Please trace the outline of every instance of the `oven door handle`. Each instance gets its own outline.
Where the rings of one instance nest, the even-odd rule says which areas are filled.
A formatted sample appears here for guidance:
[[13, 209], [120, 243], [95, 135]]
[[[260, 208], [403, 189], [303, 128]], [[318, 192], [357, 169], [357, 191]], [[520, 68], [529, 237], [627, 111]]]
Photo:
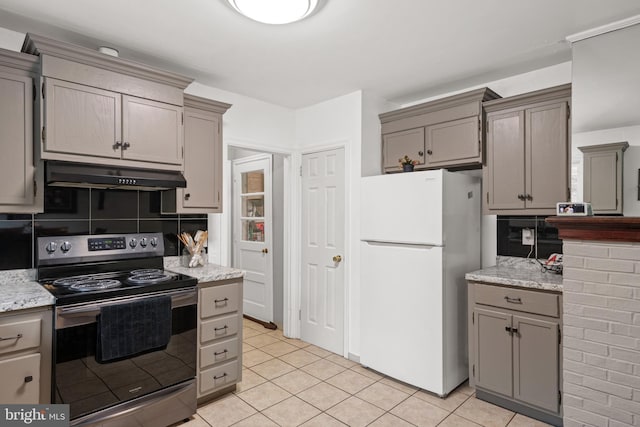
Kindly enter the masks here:
[[[76, 318], [80, 317], [87, 318], [83, 321], [78, 319], [79, 323], [73, 321], [74, 325], [90, 323], [94, 321], [96, 316], [100, 313], [100, 308], [107, 306], [137, 301], [143, 299], [167, 295], [172, 297], [172, 309], [183, 306], [197, 304], [197, 293], [196, 288], [191, 288], [186, 290], [174, 291], [123, 298], [114, 299], [97, 303], [83, 304], [75, 306], [65, 307], [58, 307], [56, 310], [58, 319], [69, 318]], [[62, 323], [58, 321], [55, 328], [64, 327]]]

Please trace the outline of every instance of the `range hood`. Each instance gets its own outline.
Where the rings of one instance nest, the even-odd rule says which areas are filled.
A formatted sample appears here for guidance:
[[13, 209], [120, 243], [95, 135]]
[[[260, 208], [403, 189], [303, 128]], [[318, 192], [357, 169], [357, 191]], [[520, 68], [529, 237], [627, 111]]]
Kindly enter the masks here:
[[100, 165], [84, 164], [56, 161], [48, 161], [45, 166], [46, 184], [52, 186], [86, 188], [115, 189], [142, 190], [146, 191], [165, 190], [186, 187], [186, 181], [182, 173], [175, 171], [167, 171]]

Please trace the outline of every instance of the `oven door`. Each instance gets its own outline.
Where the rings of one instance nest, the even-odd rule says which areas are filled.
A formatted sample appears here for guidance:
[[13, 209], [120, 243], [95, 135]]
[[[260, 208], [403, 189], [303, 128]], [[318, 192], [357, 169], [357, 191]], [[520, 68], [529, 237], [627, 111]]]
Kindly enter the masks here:
[[[197, 293], [195, 288], [189, 288], [79, 304], [57, 307], [55, 323], [56, 332], [53, 383], [54, 402], [69, 404], [72, 420], [169, 388], [186, 381], [193, 381], [195, 374], [197, 343]], [[110, 363], [98, 363], [95, 358], [98, 338], [97, 320], [101, 307], [157, 297], [163, 295], [171, 296], [171, 338], [166, 348]]]

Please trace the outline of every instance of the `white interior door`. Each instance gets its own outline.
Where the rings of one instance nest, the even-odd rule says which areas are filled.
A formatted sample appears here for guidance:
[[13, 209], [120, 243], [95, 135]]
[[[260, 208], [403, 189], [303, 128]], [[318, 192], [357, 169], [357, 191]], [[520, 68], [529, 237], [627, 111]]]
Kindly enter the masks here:
[[339, 354], [343, 354], [344, 342], [344, 307], [345, 299], [343, 258], [344, 254], [345, 203], [344, 148], [302, 155], [302, 275], [301, 290], [301, 338], [305, 341]]
[[233, 267], [245, 270], [243, 293], [243, 310], [244, 314], [266, 322], [273, 321], [272, 235], [272, 182], [271, 178], [272, 160], [271, 155], [252, 156], [248, 159], [241, 159], [233, 161], [233, 240], [234, 250]]

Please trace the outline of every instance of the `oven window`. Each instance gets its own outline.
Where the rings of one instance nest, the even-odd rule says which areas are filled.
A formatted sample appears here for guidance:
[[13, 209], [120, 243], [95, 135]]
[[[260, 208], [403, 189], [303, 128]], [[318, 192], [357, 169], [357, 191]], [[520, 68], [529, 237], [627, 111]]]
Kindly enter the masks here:
[[76, 418], [141, 396], [178, 383], [194, 378], [196, 361], [196, 327], [197, 305], [172, 308], [172, 335], [166, 349], [158, 350], [127, 359], [109, 363], [97, 363], [95, 357], [97, 342], [97, 323], [56, 330], [56, 340], [54, 378], [54, 402], [70, 404], [71, 418]]

